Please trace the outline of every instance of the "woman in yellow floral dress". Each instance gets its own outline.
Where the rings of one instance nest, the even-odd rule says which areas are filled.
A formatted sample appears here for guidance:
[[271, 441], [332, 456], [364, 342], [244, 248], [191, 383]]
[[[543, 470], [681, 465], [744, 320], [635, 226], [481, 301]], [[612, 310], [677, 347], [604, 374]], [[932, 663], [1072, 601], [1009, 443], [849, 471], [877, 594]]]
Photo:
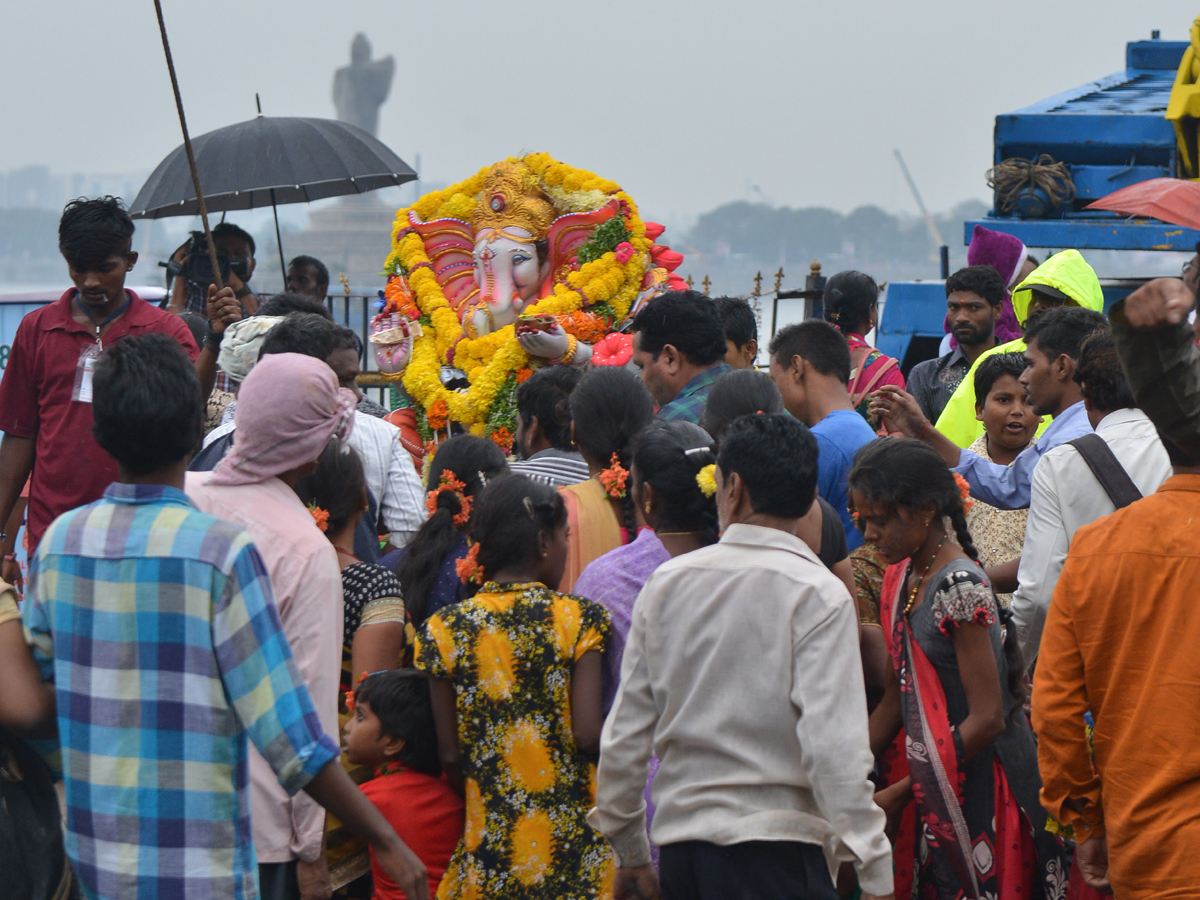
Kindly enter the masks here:
[[440, 751], [447, 777], [463, 791], [466, 803], [466, 830], [436, 895], [441, 899], [587, 900], [610, 897], [614, 862], [607, 843], [585, 821], [594, 800], [594, 762], [601, 731], [601, 661], [611, 630], [609, 614], [602, 605], [546, 588], [561, 579], [567, 552], [567, 521], [563, 500], [554, 490], [515, 474], [495, 479], [482, 494], [471, 525], [479, 549], [474, 561], [485, 581], [476, 596], [429, 617], [417, 644], [416, 665], [433, 675], [433, 696]]

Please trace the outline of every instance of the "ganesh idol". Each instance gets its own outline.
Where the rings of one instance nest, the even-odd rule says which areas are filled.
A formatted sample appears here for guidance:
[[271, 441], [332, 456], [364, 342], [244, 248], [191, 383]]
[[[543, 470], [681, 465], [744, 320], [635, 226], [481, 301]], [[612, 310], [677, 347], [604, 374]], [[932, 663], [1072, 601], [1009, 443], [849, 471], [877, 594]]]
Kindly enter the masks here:
[[[420, 354], [414, 349], [422, 339], [437, 347], [437, 365], [459, 369], [470, 377], [477, 398], [466, 405], [438, 390], [429, 377], [423, 381], [411, 372], [403, 377], [418, 403], [426, 405], [441, 397], [461, 415], [476, 422], [490, 414], [478, 397], [506, 373], [497, 371], [497, 354], [517, 366], [535, 368], [548, 364], [584, 365], [593, 359], [592, 345], [620, 326], [650, 297], [683, 284], [673, 272], [683, 257], [654, 242], [664, 228], [641, 221], [631, 200], [617, 185], [537, 154], [496, 163], [465, 182], [424, 198], [398, 214], [386, 308], [377, 319], [377, 333], [372, 337], [381, 371], [399, 373]], [[504, 351], [504, 340], [524, 353]]]

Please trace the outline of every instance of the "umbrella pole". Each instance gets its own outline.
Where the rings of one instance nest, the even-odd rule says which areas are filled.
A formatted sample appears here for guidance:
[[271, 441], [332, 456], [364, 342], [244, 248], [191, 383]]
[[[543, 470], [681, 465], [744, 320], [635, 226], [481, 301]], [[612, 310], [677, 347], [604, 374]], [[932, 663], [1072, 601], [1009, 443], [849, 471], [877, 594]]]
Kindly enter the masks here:
[[207, 209], [193, 150], [188, 131], [181, 96], [166, 29], [160, 0], [154, 0], [163, 46], [181, 126], [185, 148], [206, 240], [215, 284], [219, 291], [223, 288], [219, 263], [208, 220]]
[[274, 218], [274, 222], [277, 239], [277, 244], [281, 269], [283, 280], [283, 290], [286, 291], [287, 286], [286, 267], [283, 254], [280, 230], [275, 199], [275, 191], [273, 187], [270, 192], [272, 201], [272, 207]]

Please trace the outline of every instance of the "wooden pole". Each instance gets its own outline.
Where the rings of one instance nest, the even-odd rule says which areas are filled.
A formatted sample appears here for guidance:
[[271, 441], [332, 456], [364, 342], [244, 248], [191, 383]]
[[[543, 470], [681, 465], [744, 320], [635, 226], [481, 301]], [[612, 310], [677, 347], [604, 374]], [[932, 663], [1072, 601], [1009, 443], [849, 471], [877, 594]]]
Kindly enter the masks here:
[[199, 211], [206, 240], [215, 283], [218, 290], [222, 289], [224, 285], [221, 277], [219, 263], [208, 220], [207, 208], [189, 135], [177, 77], [170, 48], [160, 0], [154, 0], [155, 7], [164, 50], [183, 136], [185, 150], [198, 203]]

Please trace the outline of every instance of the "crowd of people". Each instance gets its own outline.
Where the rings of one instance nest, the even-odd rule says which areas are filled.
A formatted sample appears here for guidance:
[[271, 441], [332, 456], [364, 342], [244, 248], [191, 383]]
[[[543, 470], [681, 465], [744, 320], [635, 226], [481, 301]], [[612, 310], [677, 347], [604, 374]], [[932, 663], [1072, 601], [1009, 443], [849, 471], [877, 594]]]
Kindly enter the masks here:
[[[1200, 491], [1200, 353], [1187, 320], [1197, 285], [1181, 279], [1153, 280], [1108, 310], [1095, 271], [1072, 249], [1038, 263], [1015, 238], [977, 228], [966, 267], [947, 278], [944, 351], [907, 372], [867, 340], [879, 316], [877, 282], [855, 270], [828, 279], [823, 316], [778, 329], [761, 355], [755, 314], [745, 300], [672, 290], [647, 302], [628, 323], [633, 355], [627, 366], [543, 366], [518, 387], [513, 452], [469, 432], [446, 437], [427, 453], [402, 413], [365, 401], [356, 384], [364, 347], [323, 305], [329, 273], [310, 257], [292, 261], [287, 292], [268, 298], [252, 293], [254, 240], [231, 224], [213, 232], [235, 273], [224, 288], [178, 280], [162, 310], [126, 290], [134, 225], [117, 200], [70, 203], [58, 235], [74, 288], [21, 322], [0, 387], [0, 539], [5, 555], [0, 601], [0, 853], [11, 895], [32, 898], [357, 898], [701, 900], [733, 898], [1171, 898], [1200, 893], [1200, 762], [1190, 724], [1200, 689], [1190, 592], [1200, 573], [1192, 494]], [[23, 579], [13, 545], [22, 524], [30, 563]]]

